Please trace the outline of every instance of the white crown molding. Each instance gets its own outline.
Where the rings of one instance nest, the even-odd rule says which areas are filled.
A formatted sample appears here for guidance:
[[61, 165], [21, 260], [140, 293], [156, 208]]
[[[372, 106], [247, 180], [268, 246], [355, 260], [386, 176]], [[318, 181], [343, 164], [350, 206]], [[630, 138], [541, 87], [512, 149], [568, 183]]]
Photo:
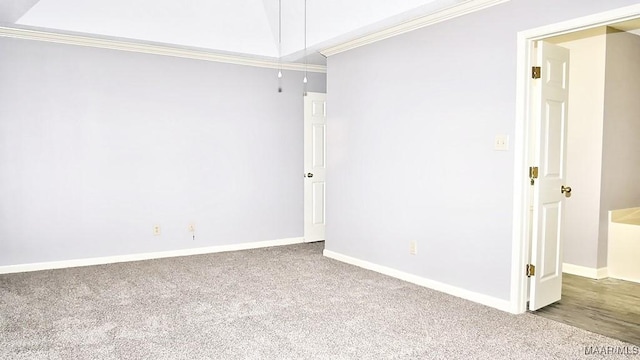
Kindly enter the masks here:
[[293, 63], [279, 63], [278, 61], [266, 60], [236, 55], [232, 55], [209, 52], [204, 50], [184, 49], [168, 46], [147, 44], [121, 40], [103, 39], [94, 37], [65, 34], [36, 30], [25, 29], [6, 27], [0, 27], [0, 37], [4, 37], [47, 42], [108, 49], [185, 58], [265, 68], [275, 69], [282, 68], [283, 70], [304, 71], [322, 73], [326, 73], [326, 66], [322, 65]]
[[148, 253], [143, 253], [93, 258], [77, 259], [48, 262], [0, 266], [0, 274], [5, 274], [26, 272], [57, 269], [77, 267], [146, 260], [183, 256], [197, 255], [262, 248], [298, 244], [305, 242], [303, 237], [246, 243], [214, 246]]
[[365, 261], [325, 249], [323, 252], [323, 256], [342, 262], [386, 275], [424, 287], [428, 288], [484, 305], [489, 306], [507, 312], [511, 312], [511, 305], [510, 301], [505, 300], [486, 295], [432, 280], [404, 272], [395, 269]]
[[511, 0], [470, 0], [461, 4], [452, 6], [438, 11], [434, 13], [416, 18], [394, 26], [361, 37], [344, 43], [321, 50], [320, 53], [326, 56], [330, 56], [362, 46], [415, 30], [421, 28], [451, 19], [509, 1]]

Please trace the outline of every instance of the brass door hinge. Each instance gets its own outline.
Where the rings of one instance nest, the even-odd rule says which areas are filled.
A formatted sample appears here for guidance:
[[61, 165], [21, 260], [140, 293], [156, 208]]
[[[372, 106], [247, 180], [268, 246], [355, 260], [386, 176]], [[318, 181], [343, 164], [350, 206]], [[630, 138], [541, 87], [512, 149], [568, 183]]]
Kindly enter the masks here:
[[539, 66], [536, 66], [532, 67], [532, 77], [533, 79], [537, 79], [541, 78], [541, 67]]
[[529, 176], [531, 184], [532, 185], [536, 184], [535, 183], [535, 179], [539, 178], [538, 177], [539, 170], [537, 166], [533, 166], [535, 167], [529, 167]]
[[535, 265], [531, 264], [527, 264], [526, 267], [526, 276], [529, 277], [535, 276]]

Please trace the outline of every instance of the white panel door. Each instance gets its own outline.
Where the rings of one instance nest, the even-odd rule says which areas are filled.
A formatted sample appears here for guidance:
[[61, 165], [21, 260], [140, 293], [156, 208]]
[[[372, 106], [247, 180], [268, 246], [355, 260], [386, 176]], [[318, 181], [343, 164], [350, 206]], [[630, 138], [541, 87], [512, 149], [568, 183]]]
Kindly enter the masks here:
[[541, 69], [541, 77], [533, 81], [535, 99], [532, 104], [538, 136], [536, 146], [537, 162], [539, 169], [539, 177], [535, 182], [533, 192], [532, 248], [531, 261], [535, 268], [535, 275], [531, 277], [529, 310], [535, 310], [560, 300], [562, 288], [562, 224], [566, 197], [571, 192], [563, 192], [566, 176], [566, 152], [568, 105], [569, 63], [569, 50], [561, 47], [540, 41], [537, 45], [537, 63]]
[[304, 215], [304, 238], [306, 242], [325, 240], [325, 197], [326, 185], [325, 181], [326, 169], [326, 94], [309, 92], [304, 98]]

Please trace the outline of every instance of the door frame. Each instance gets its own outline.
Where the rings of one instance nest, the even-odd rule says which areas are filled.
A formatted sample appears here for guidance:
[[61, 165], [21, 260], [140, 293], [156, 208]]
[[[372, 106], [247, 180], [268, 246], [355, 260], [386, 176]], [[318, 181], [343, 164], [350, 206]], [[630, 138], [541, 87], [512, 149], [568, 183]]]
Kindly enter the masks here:
[[528, 177], [528, 167], [532, 165], [533, 154], [529, 151], [531, 143], [530, 131], [533, 120], [531, 114], [531, 68], [533, 64], [533, 50], [534, 42], [542, 39], [611, 24], [640, 17], [640, 4], [637, 4], [536, 28], [518, 32], [517, 36], [516, 103], [516, 116], [514, 138], [514, 185], [511, 282], [511, 313], [525, 313], [528, 294], [528, 279], [525, 273], [525, 268], [529, 258], [530, 239], [529, 234], [530, 229], [529, 216], [530, 204], [529, 193], [530, 185]]

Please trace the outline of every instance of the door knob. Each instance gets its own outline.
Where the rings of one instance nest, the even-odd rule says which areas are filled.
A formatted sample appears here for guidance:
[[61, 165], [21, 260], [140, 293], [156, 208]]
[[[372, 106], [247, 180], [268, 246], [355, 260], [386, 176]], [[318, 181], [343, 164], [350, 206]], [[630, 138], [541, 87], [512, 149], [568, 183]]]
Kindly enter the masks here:
[[313, 173], [308, 173], [306, 176], [310, 178], [313, 177]]
[[561, 193], [565, 194], [565, 195], [567, 198], [571, 196], [571, 191], [572, 191], [571, 187], [567, 186], [566, 188], [563, 184], [561, 187]]

